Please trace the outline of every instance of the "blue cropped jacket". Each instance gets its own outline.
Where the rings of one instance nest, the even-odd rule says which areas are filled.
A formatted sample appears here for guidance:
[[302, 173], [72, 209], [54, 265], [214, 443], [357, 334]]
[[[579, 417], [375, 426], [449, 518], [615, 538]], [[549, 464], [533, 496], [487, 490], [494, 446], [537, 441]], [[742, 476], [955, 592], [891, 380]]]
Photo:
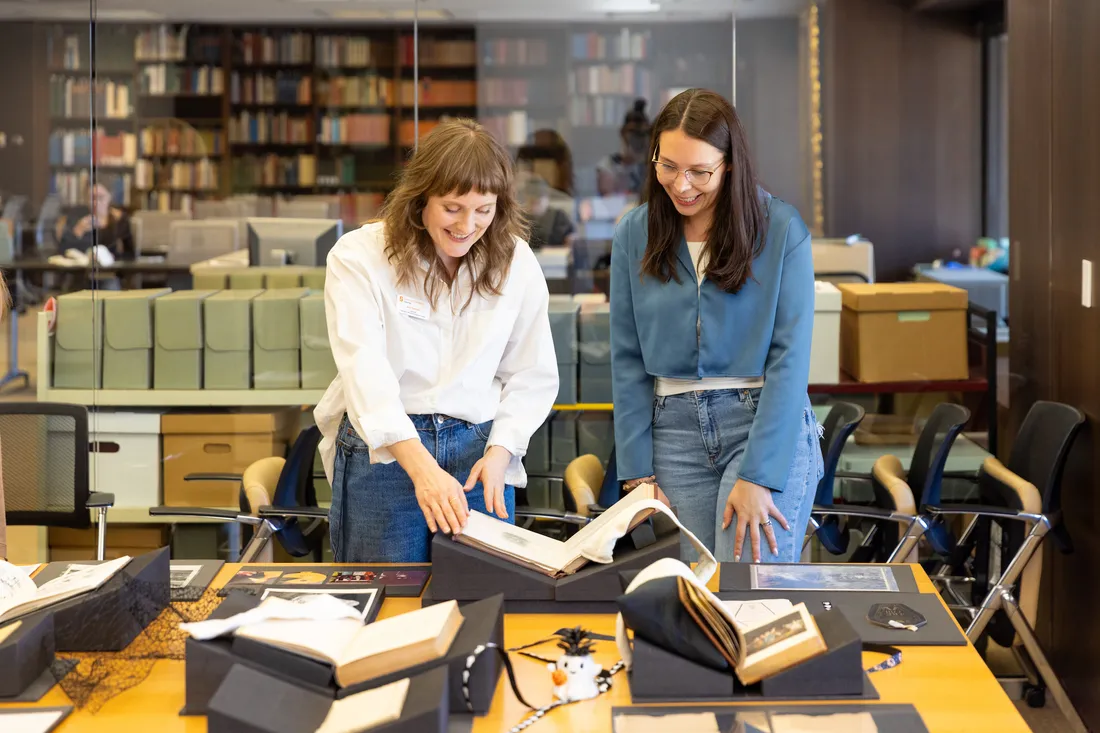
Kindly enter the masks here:
[[616, 450], [619, 481], [653, 475], [652, 417], [655, 377], [688, 379], [717, 377], [764, 378], [764, 384], [739, 471], [740, 478], [779, 492], [785, 487], [802, 425], [807, 396], [815, 291], [810, 235], [795, 207], [764, 192], [767, 219], [766, 242], [752, 265], [752, 275], [737, 294], [729, 294], [707, 279], [700, 289], [686, 241], [682, 240], [676, 268], [680, 283], [641, 276], [641, 265], [648, 238], [648, 205], [642, 205], [625, 215], [614, 232], [611, 263], [610, 315]]

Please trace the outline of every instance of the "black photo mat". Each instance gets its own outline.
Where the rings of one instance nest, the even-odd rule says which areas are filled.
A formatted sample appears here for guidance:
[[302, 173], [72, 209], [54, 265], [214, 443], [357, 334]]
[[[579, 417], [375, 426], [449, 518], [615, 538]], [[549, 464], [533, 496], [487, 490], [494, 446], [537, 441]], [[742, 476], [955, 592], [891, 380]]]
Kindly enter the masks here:
[[[717, 721], [718, 730], [724, 733], [773, 733], [773, 720], [784, 715], [813, 716], [822, 716], [866, 713], [870, 715], [879, 731], [891, 733], [929, 733], [916, 708], [907, 704], [883, 704], [867, 705], [844, 703], [845, 704], [783, 706], [761, 705], [682, 706], [613, 707], [612, 712], [612, 733], [625, 733], [625, 726], [617, 725], [619, 716], [641, 716], [654, 717], [670, 715], [713, 713]], [[822, 731], [833, 731], [836, 727], [827, 727], [827, 719], [823, 721]], [[689, 730], [680, 730], [676, 733], [694, 733]], [[806, 727], [798, 730], [813, 730]]]
[[[840, 610], [864, 643], [912, 646], [963, 646], [967, 644], [967, 638], [937, 593], [891, 593], [809, 591], [805, 592], [761, 591], [721, 591], [715, 595], [721, 600], [742, 601], [761, 599], [788, 599], [792, 604], [805, 603], [810, 613], [816, 615], [832, 608]], [[915, 631], [880, 626], [868, 620], [868, 614], [873, 604], [896, 603], [905, 605], [922, 615], [927, 622]]]
[[[224, 560], [171, 560], [169, 574], [171, 589], [171, 602], [189, 602], [198, 600], [216, 576], [224, 564]], [[62, 576], [71, 566], [89, 566], [101, 564], [95, 560], [87, 561], [57, 561], [48, 563], [39, 569], [33, 580], [40, 588], [44, 583]]]
[[259, 594], [263, 588], [276, 587], [323, 587], [335, 592], [341, 589], [370, 588], [384, 587], [387, 597], [420, 597], [431, 575], [431, 567], [427, 565], [402, 566], [358, 565], [295, 565], [290, 566], [244, 565], [226, 584], [219, 594], [224, 595], [231, 590], [242, 590]]
[[[751, 591], [764, 594], [804, 592], [809, 593], [830, 591], [836, 594], [903, 593], [918, 593], [919, 591], [911, 568], [904, 564], [891, 564], [869, 565], [838, 563], [834, 564], [818, 563], [755, 565], [751, 563], [734, 563], [724, 562], [720, 564], [719, 591]], [[816, 575], [827, 576], [831, 572], [843, 573], [849, 571], [868, 573], [877, 573], [888, 570], [896, 586], [896, 591], [879, 590], [839, 590], [834, 584], [826, 585], [819, 590], [810, 588], [780, 587], [754, 589], [752, 582], [754, 567], [759, 567], [768, 572], [811, 572]], [[783, 595], [763, 595], [759, 597], [787, 597]]]
[[339, 588], [328, 585], [311, 587], [301, 586], [269, 586], [262, 589], [258, 595], [262, 599], [273, 596], [289, 599], [299, 596], [323, 594], [331, 595], [355, 607], [364, 623], [371, 623], [376, 619], [386, 594], [386, 586], [367, 588]]

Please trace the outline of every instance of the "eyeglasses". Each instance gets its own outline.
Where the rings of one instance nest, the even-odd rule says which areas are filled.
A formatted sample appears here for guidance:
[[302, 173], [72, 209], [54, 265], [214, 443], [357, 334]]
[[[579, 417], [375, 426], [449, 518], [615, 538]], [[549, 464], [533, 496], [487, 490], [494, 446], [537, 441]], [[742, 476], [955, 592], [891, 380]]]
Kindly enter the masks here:
[[[686, 181], [691, 185], [706, 185], [711, 179], [713, 175], [725, 161], [719, 161], [712, 170], [700, 169], [689, 169], [682, 171]], [[655, 149], [652, 161], [654, 163], [657, 177], [661, 183], [673, 183], [681, 172], [676, 166], [659, 161]]]

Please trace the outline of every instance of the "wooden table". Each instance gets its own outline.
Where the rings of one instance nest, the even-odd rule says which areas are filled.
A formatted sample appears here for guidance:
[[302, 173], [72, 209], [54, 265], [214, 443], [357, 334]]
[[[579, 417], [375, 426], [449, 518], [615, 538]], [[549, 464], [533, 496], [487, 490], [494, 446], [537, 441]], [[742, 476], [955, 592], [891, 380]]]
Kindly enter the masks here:
[[[964, 647], [904, 647], [901, 665], [871, 675], [882, 703], [911, 703], [916, 707], [931, 733], [970, 733], [981, 730], [1002, 733], [1029, 733], [1029, 728], [976, 651], [970, 644]], [[167, 660], [156, 663], [150, 676], [139, 685], [110, 700], [95, 714], [75, 709], [57, 733], [116, 733], [120, 731], [152, 731], [156, 733], [205, 733], [205, 718], [185, 718], [177, 715], [184, 702], [184, 661]], [[531, 727], [532, 733], [610, 732], [612, 707], [631, 704], [625, 673], [619, 672], [610, 691], [596, 699], [559, 708]], [[543, 639], [559, 628], [580, 625], [592, 631], [610, 635], [614, 633], [613, 615], [534, 615], [514, 614], [505, 617], [505, 643], [510, 647]], [[473, 733], [502, 733], [521, 720], [528, 711], [515, 699], [503, 673], [489, 714], [474, 720]], [[548, 672], [540, 663], [513, 655], [520, 689], [532, 704], [539, 705], [551, 701], [551, 685]], [[419, 599], [391, 598], [384, 601], [380, 619], [418, 608]], [[600, 642], [596, 645], [596, 659], [607, 668], [619, 659], [614, 642]], [[68, 697], [56, 685], [38, 704], [44, 706], [69, 705]], [[932, 592], [932, 585], [919, 565], [912, 568], [921, 592]], [[223, 585], [240, 566], [225, 565], [213, 585]], [[865, 667], [882, 660], [882, 655], [865, 654]], [[553, 657], [552, 643], [531, 651]], [[710, 587], [716, 588], [717, 576]]]

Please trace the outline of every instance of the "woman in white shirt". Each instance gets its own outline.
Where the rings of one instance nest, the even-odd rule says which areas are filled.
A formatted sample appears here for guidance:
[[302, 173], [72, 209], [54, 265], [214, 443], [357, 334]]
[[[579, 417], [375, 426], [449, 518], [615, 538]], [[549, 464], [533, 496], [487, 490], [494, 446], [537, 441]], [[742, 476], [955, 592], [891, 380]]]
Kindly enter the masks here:
[[321, 453], [333, 490], [329, 533], [336, 562], [427, 562], [433, 532], [461, 533], [471, 509], [514, 522], [514, 487], [527, 484], [522, 462], [530, 438], [550, 413], [558, 388], [556, 359], [548, 317], [548, 290], [541, 268], [526, 241], [523, 215], [514, 195], [511, 157], [481, 126], [467, 119], [442, 123], [423, 138], [384, 207], [382, 218], [342, 237], [328, 256], [325, 295], [329, 339], [339, 373], [314, 411], [322, 436]]

